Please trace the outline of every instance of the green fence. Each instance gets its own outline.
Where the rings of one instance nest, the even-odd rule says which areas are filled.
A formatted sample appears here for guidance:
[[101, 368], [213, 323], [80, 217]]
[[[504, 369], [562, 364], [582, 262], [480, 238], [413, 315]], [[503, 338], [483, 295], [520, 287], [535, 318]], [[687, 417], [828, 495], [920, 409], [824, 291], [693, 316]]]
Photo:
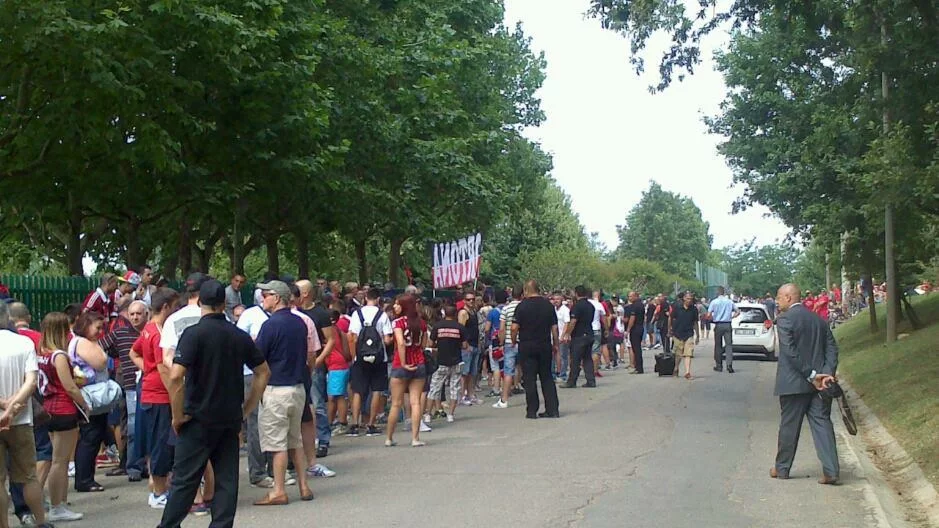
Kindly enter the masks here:
[[729, 286], [727, 273], [719, 269], [708, 266], [696, 261], [696, 277], [705, 287], [705, 297], [708, 299], [714, 299], [717, 295], [717, 289], [720, 285], [726, 288]]
[[[63, 310], [68, 304], [82, 302], [89, 293], [98, 287], [101, 277], [55, 277], [33, 276], [0, 275], [0, 282], [9, 288], [11, 297], [26, 304], [29, 308], [32, 316], [32, 326], [36, 329], [46, 313]], [[253, 304], [253, 294], [254, 286], [246, 284], [241, 291], [243, 301], [247, 307]], [[173, 281], [168, 285], [180, 292], [184, 284], [180, 281]]]

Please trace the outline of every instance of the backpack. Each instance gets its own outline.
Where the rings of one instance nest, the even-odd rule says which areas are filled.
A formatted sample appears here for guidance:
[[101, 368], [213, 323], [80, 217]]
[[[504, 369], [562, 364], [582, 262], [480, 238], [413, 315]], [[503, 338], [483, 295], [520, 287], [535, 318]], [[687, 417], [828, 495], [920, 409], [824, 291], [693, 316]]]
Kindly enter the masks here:
[[366, 325], [362, 311], [362, 309], [358, 309], [357, 314], [362, 327], [356, 345], [356, 360], [371, 363], [379, 363], [384, 362], [384, 355], [385, 351], [383, 338], [377, 328], [378, 321], [383, 313], [381, 309], [377, 309], [375, 316], [370, 325]]

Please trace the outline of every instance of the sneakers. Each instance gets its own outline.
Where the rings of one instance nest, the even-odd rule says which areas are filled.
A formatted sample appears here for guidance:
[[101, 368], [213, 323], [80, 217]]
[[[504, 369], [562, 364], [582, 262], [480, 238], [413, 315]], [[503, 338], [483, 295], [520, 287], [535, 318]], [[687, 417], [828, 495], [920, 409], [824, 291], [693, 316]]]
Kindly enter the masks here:
[[321, 445], [317, 447], [316, 453], [316, 457], [319, 458], [324, 458], [328, 456], [328, 450], [329, 446], [327, 445]]
[[167, 503], [167, 494], [156, 495], [151, 492], [148, 499], [148, 504], [150, 508], [157, 509], [164, 509]]
[[471, 403], [475, 405], [476, 405], [484, 403], [483, 400], [479, 399], [477, 396], [473, 395], [471, 399]]
[[367, 437], [371, 437], [378, 436], [382, 434], [378, 427], [372, 425], [368, 425], [366, 431], [366, 435]]
[[423, 421], [421, 421], [420, 424], [420, 432], [431, 432], [432, 428], [427, 424]]
[[288, 486], [292, 486], [296, 484], [297, 482], [296, 475], [295, 471], [291, 471], [289, 469], [286, 473], [285, 478], [285, 485]]
[[426, 443], [418, 440], [419, 441], [412, 441], [411, 443], [411, 447], [421, 447], [426, 446]]
[[345, 435], [349, 428], [347, 424], [338, 423], [332, 430], [332, 434], [338, 436]]
[[322, 464], [316, 464], [306, 470], [308, 476], [313, 477], [320, 477], [327, 478], [334, 477], [338, 474], [329, 468]]
[[193, 504], [189, 511], [193, 515], [199, 517], [208, 515], [210, 512], [208, 506], [203, 502]]
[[83, 514], [72, 511], [64, 504], [61, 504], [50, 509], [46, 517], [48, 522], [64, 522], [77, 521], [83, 519]]
[[384, 446], [387, 447], [393, 447], [397, 445], [397, 442], [389, 439], [386, 439], [384, 443]]
[[497, 402], [492, 405], [493, 408], [500, 409], [504, 409], [508, 408], [508, 403], [504, 401], [500, 398]]
[[351, 426], [350, 426], [346, 433], [346, 436], [351, 437], [358, 437], [359, 435], [359, 426], [357, 425], [353, 425]]
[[490, 390], [486, 397], [501, 397], [501, 392], [499, 392], [493, 389], [494, 390]]
[[423, 416], [423, 422], [428, 423], [432, 421], [434, 419], [433, 418], [429, 413], [425, 413]]
[[74, 462], [69, 462], [68, 473], [68, 477], [70, 478], [74, 478], [75, 476], [75, 466]]
[[454, 421], [454, 415], [450, 414], [448, 414], [447, 413], [446, 418], [447, 423], [453, 423]]
[[464, 397], [460, 400], [459, 405], [465, 406], [469, 406], [473, 405], [473, 404], [472, 400], [468, 397]]
[[266, 477], [256, 482], [251, 483], [251, 487], [261, 488], [265, 488], [270, 489], [274, 487], [274, 481], [272, 477]]

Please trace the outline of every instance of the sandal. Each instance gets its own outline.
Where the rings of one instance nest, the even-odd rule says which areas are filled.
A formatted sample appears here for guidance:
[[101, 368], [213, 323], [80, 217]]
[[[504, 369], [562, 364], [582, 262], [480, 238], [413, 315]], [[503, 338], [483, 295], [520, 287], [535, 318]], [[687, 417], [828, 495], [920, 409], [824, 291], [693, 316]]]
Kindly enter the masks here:
[[315, 498], [313, 493], [310, 489], [306, 494], [302, 493], [300, 494], [301, 501], [311, 501]]
[[689, 380], [693, 379], [690, 373], [687, 373], [684, 375], [685, 379]]
[[85, 488], [75, 488], [76, 492], [80, 493], [95, 492], [101, 492], [106, 491], [104, 487], [97, 483], [95, 483]]

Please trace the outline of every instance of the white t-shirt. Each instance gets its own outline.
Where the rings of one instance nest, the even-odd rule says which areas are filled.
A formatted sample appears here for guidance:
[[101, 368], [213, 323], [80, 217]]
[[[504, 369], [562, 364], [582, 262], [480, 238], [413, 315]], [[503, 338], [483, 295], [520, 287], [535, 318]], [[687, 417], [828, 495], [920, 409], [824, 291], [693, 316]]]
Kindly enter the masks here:
[[160, 344], [160, 348], [175, 350], [181, 336], [186, 329], [198, 323], [202, 317], [200, 306], [195, 304], [188, 305], [172, 314], [165, 321], [163, 327]]
[[[376, 327], [379, 333], [383, 336], [388, 336], [393, 335], [393, 328], [392, 323], [385, 312], [381, 311]], [[375, 318], [376, 312], [381, 309], [376, 306], [366, 306], [360, 308], [361, 313], [366, 325], [370, 325]], [[349, 333], [357, 336], [361, 333], [363, 326], [359, 318], [358, 313], [353, 313], [350, 317]], [[351, 351], [354, 360], [355, 355], [355, 351]], [[388, 360], [387, 355], [387, 347], [385, 347], [386, 351], [386, 361]]]
[[[261, 306], [254, 306], [245, 310], [242, 314], [237, 323], [237, 327], [247, 333], [252, 339], [256, 339], [260, 331], [262, 325], [271, 317], [265, 312]], [[254, 372], [245, 365], [242, 370], [245, 376], [250, 375]]]
[[558, 324], [558, 328], [559, 336], [563, 336], [565, 333], [567, 325], [570, 321], [570, 310], [567, 306], [563, 305], [556, 309], [556, 313]]
[[602, 303], [593, 299], [589, 299], [589, 302], [594, 306], [595, 310], [594, 317], [592, 323], [592, 329], [596, 332], [602, 329], [601, 318], [606, 316], [606, 312], [604, 307]]
[[[386, 313], [382, 312], [377, 322], [377, 328], [380, 334], [384, 336], [393, 335], [393, 329], [392, 324]], [[370, 325], [380, 307], [374, 306], [365, 306], [360, 309], [366, 325]], [[357, 314], [353, 313], [350, 318], [349, 334], [359, 335], [362, 329], [362, 324]]]
[[[15, 396], [22, 386], [27, 372], [39, 372], [34, 342], [29, 338], [9, 330], [0, 330], [0, 398], [7, 399]], [[30, 400], [27, 400], [26, 404], [21, 412], [12, 419], [11, 426], [26, 425], [33, 425], [33, 414]]]

